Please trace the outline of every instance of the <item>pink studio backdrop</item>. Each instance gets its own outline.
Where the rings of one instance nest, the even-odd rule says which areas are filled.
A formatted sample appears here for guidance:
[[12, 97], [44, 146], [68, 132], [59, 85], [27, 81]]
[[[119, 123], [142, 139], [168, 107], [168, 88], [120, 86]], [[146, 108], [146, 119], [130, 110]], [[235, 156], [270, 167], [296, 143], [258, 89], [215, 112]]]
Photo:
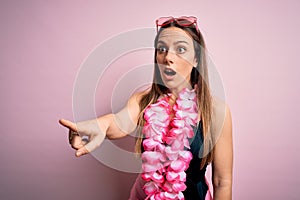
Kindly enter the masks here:
[[[110, 37], [124, 31], [145, 27], [154, 27], [154, 20], [160, 16], [170, 16], [193, 15], [198, 17], [200, 28], [203, 32], [210, 54], [222, 78], [225, 89], [226, 99], [232, 111], [234, 142], [234, 171], [233, 198], [246, 200], [257, 199], [299, 199], [300, 178], [298, 170], [300, 166], [299, 152], [300, 108], [300, 90], [299, 77], [300, 73], [299, 48], [300, 40], [299, 1], [168, 1], [111, 1], [107, 2], [93, 1], [0, 1], [0, 19], [1, 23], [0, 40], [1, 47], [0, 62], [1, 69], [0, 78], [1, 101], [0, 108], [1, 135], [0, 156], [0, 199], [10, 200], [19, 199], [63, 199], [84, 200], [105, 199], [114, 200], [127, 199], [136, 174], [121, 172], [107, 167], [90, 155], [79, 158], [74, 158], [74, 151], [68, 146], [67, 133], [57, 122], [59, 118], [73, 119], [72, 104], [73, 85], [78, 71], [82, 62], [96, 46]], [[101, 96], [97, 95], [96, 108], [101, 107]], [[100, 92], [104, 97], [109, 91], [104, 89]]]

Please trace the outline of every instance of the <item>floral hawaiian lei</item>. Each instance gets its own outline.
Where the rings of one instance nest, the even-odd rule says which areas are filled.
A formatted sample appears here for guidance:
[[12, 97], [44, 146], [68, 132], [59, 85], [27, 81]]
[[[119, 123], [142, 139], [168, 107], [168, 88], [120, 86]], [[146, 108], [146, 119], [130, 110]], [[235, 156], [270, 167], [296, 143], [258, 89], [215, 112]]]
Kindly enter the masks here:
[[[195, 134], [191, 125], [196, 126], [198, 118], [198, 113], [195, 90], [190, 90], [186, 88], [180, 92], [176, 101], [173, 107], [169, 104], [170, 95], [159, 98], [157, 102], [147, 107], [144, 113], [144, 118], [146, 122], [143, 128], [143, 133], [145, 136], [143, 143], [144, 151], [142, 154], [142, 158], [143, 162], [142, 167], [143, 171], [141, 175], [146, 182], [143, 188], [147, 198], [145, 199], [156, 200], [183, 200], [184, 196], [182, 192], [186, 189], [185, 180], [186, 182], [186, 171], [192, 158], [192, 153], [184, 148], [190, 149], [188, 138], [192, 138]], [[175, 116], [171, 119], [170, 115], [174, 115]]]

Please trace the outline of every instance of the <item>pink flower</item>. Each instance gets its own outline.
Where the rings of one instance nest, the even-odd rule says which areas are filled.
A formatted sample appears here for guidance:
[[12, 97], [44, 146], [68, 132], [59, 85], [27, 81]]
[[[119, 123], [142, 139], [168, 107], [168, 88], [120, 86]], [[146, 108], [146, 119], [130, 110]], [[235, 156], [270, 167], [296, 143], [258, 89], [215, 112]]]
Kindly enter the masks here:
[[182, 140], [178, 139], [176, 139], [172, 142], [171, 146], [172, 150], [178, 151], [184, 148], [184, 142], [183, 144]]
[[176, 182], [178, 183], [174, 183], [172, 186], [172, 187], [175, 192], [184, 191], [186, 189], [186, 185], [182, 182]]
[[167, 95], [158, 99], [157, 102], [147, 107], [144, 113], [144, 118], [146, 121], [142, 131], [146, 138], [143, 142], [144, 151], [142, 155], [142, 167], [143, 171], [142, 175], [142, 179], [148, 182], [144, 186], [144, 192], [148, 195], [147, 199], [154, 200], [183, 200], [184, 196], [182, 192], [186, 189], [185, 180], [186, 182], [186, 174], [184, 171], [187, 169], [192, 158], [192, 153], [183, 149], [186, 148], [190, 148], [188, 138], [192, 138], [194, 135], [193, 126], [197, 125], [198, 116], [197, 97], [195, 91], [185, 88], [180, 92], [174, 106], [173, 104], [174, 117], [170, 120], [170, 116], [172, 108], [169, 103], [170, 94]]
[[185, 163], [189, 163], [191, 161], [192, 157], [192, 153], [189, 151], [180, 151], [179, 154], [179, 159], [185, 162]]
[[151, 173], [142, 173], [141, 176], [143, 180], [148, 181], [153, 180], [151, 178], [151, 176], [152, 178]]
[[164, 200], [164, 197], [162, 192], [158, 192], [160, 193], [156, 193], [155, 195], [151, 196], [150, 200]]
[[170, 166], [170, 168], [176, 172], [184, 171], [186, 168], [186, 163], [184, 161], [180, 160], [175, 160], [174, 162], [173, 160]]
[[155, 149], [153, 148], [155, 148], [160, 144], [159, 142], [154, 140], [151, 138], [147, 139], [146, 138], [143, 142], [143, 146], [146, 151], [151, 151]]
[[172, 171], [167, 171], [166, 176], [167, 181], [171, 182], [169, 183], [181, 182], [185, 182], [186, 180], [186, 173], [184, 171], [178, 172], [180, 173]]
[[179, 181], [185, 182], [186, 180], [186, 173], [183, 171], [182, 171], [178, 173], [179, 175]]
[[173, 126], [177, 128], [184, 128], [186, 125], [185, 121], [175, 118], [174, 118], [172, 122], [171, 121], [172, 126]]
[[152, 180], [159, 183], [163, 183], [165, 181], [164, 176], [156, 172], [154, 172], [151, 177]]
[[176, 200], [178, 195], [175, 193], [168, 192], [164, 192], [164, 196], [166, 200]]
[[176, 137], [178, 135], [183, 133], [183, 130], [184, 126], [183, 128], [179, 128], [175, 127], [176, 128], [172, 128], [167, 135], [171, 137]]
[[166, 158], [165, 157], [162, 153], [154, 151], [145, 151], [142, 155], [142, 160], [148, 163], [152, 164], [156, 164], [156, 163], [165, 161]]
[[154, 164], [150, 163], [152, 164], [147, 163], [143, 163], [142, 166], [143, 171], [146, 172], [154, 172], [163, 168], [163, 164], [161, 163], [152, 163]]
[[170, 182], [166, 181], [162, 186], [162, 188], [164, 191], [171, 192], [173, 191], [172, 186], [172, 184]]
[[189, 88], [184, 88], [179, 94], [179, 99], [191, 100], [195, 101], [196, 99], [196, 94], [194, 89], [192, 90], [187, 89]]
[[146, 181], [150, 181], [152, 180], [157, 183], [163, 183], [165, 180], [164, 176], [156, 172], [151, 172], [147, 173], [142, 173], [141, 175], [142, 179]]
[[185, 127], [184, 129], [185, 135], [186, 133], [187, 138], [192, 138], [194, 136], [194, 132], [192, 128], [190, 127]]
[[184, 200], [184, 196], [182, 192], [179, 192], [178, 195], [178, 199], [180, 200]]
[[176, 172], [172, 171], [168, 171], [166, 174], [166, 179], [170, 182], [178, 181], [180, 177], [180, 174]]
[[178, 151], [173, 151], [170, 146], [167, 146], [165, 149], [165, 153], [168, 159], [171, 160], [177, 160], [178, 156]]
[[147, 182], [144, 186], [144, 190], [147, 195], [152, 194], [153, 194], [158, 191], [159, 191], [159, 187], [157, 183], [156, 185], [156, 183], [151, 181], [152, 182]]
[[190, 145], [188, 139], [184, 138], [183, 141], [185, 147], [189, 149], [190, 149]]

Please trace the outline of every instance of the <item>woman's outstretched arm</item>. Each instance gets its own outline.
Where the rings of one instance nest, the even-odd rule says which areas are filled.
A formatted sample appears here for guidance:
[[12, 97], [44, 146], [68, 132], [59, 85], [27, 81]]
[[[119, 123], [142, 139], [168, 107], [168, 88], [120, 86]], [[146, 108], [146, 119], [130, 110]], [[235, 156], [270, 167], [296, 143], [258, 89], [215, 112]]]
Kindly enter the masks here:
[[[121, 138], [132, 132], [136, 127], [137, 122], [140, 111], [139, 105], [139, 101], [143, 93], [137, 93], [132, 95], [128, 101], [126, 106], [122, 110], [115, 114], [108, 114], [92, 120], [89, 120], [76, 123], [64, 119], [60, 119], [59, 122], [60, 124], [69, 129], [70, 134], [75, 132], [80, 134], [80, 136], [75, 135], [70, 142], [72, 147], [77, 150], [75, 155], [78, 157], [88, 153], [99, 147], [105, 138], [112, 139], [116, 139]], [[89, 142], [85, 144], [80, 137], [84, 135], [89, 137]]]

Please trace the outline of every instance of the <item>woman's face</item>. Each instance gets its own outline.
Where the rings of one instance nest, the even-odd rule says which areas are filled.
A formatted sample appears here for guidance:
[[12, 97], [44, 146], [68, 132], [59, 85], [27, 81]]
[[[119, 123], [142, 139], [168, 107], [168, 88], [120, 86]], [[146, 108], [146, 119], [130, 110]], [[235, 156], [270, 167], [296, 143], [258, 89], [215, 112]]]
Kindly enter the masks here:
[[190, 88], [190, 74], [193, 67], [197, 65], [195, 54], [194, 46], [192, 37], [188, 35], [185, 31], [177, 27], [170, 27], [163, 30], [159, 36], [156, 48], [157, 48], [157, 53], [156, 57], [161, 77], [166, 87], [168, 87], [171, 91], [176, 93], [180, 92], [183, 88], [188, 87]]

